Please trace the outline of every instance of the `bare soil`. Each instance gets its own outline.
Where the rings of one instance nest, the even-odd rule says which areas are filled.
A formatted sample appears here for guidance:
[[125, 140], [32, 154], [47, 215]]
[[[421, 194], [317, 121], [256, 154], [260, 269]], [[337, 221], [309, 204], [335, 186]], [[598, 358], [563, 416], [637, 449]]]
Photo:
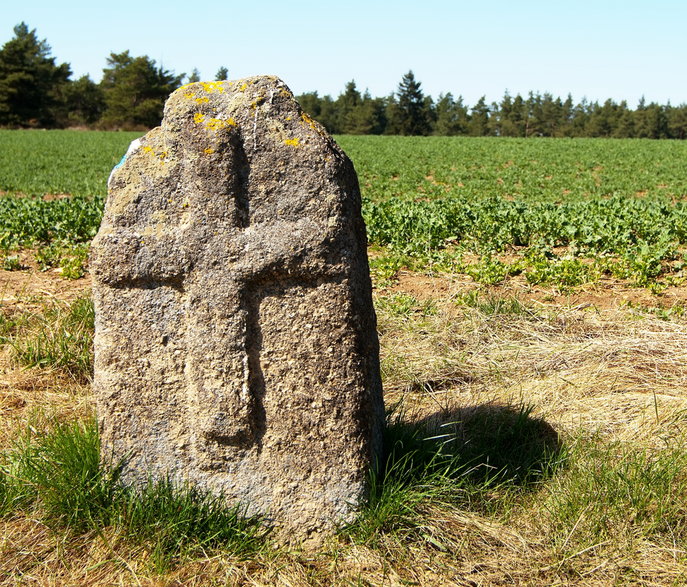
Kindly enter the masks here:
[[49, 299], [68, 301], [88, 295], [91, 287], [90, 274], [75, 280], [62, 278], [61, 269], [50, 269], [46, 271], [40, 271], [36, 265], [33, 253], [28, 250], [20, 254], [20, 262], [25, 269], [16, 271], [8, 271], [0, 270], [0, 306], [5, 313], [17, 309], [23, 309]]
[[599, 310], [618, 309], [633, 306], [644, 308], [660, 308], [667, 309], [679, 305], [687, 306], [687, 286], [670, 286], [657, 295], [644, 288], [637, 287], [626, 281], [609, 278], [603, 278], [592, 284], [565, 289], [530, 285], [523, 276], [511, 276], [504, 285], [488, 286], [477, 283], [468, 275], [438, 275], [434, 276], [402, 270], [398, 274], [397, 283], [388, 290], [411, 294], [419, 300], [454, 297], [475, 290], [491, 292], [500, 297], [514, 297], [520, 300], [555, 307], [592, 307]]

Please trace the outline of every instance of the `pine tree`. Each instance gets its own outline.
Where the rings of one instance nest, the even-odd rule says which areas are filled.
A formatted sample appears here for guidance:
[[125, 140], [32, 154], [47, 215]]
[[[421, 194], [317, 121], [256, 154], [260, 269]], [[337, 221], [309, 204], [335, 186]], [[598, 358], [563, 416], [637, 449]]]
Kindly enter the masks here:
[[667, 117], [668, 127], [671, 138], [683, 140], [687, 138], [687, 105], [683, 104], [677, 107], [668, 106], [667, 113], [666, 112]]
[[517, 136], [517, 130], [513, 121], [513, 100], [507, 89], [503, 98], [496, 108], [492, 106], [491, 118], [493, 131], [498, 136]]
[[561, 125], [561, 120], [563, 109], [563, 105], [559, 97], [555, 99], [550, 93], [544, 93], [541, 103], [541, 132], [543, 136], [552, 137], [559, 136], [559, 128]]
[[68, 114], [68, 123], [71, 125], [92, 125], [99, 121], [105, 109], [105, 104], [103, 92], [100, 86], [91, 80], [87, 74], [75, 81], [71, 82], [66, 86], [64, 95]]
[[228, 78], [228, 73], [229, 73], [227, 68], [223, 66], [221, 66], [218, 70], [215, 76], [215, 81], [226, 81]]
[[666, 114], [665, 108], [656, 103], [652, 103], [646, 105], [644, 97], [642, 97], [635, 112], [634, 120], [635, 122], [636, 136], [640, 138], [647, 138], [656, 139], [665, 138], [668, 134], [668, 120]]
[[421, 83], [416, 81], [412, 70], [403, 76], [397, 91], [397, 100], [392, 111], [392, 126], [397, 134], [406, 135], [427, 135], [431, 132], [430, 111], [421, 88]]
[[162, 117], [164, 104], [170, 93], [180, 86], [184, 73], [177, 76], [161, 67], [156, 67], [155, 61], [146, 56], [133, 57], [126, 51], [119, 54], [112, 53], [107, 60], [109, 67], [103, 70], [103, 78], [100, 85], [104, 93], [106, 108], [103, 117], [103, 126], [121, 128], [150, 128], [159, 124]]
[[338, 132], [346, 134], [357, 134], [352, 131], [353, 122], [352, 119], [352, 114], [356, 108], [360, 105], [362, 99], [360, 93], [357, 89], [355, 81], [351, 80], [346, 85], [343, 93], [339, 95], [335, 103], [338, 120]]
[[54, 126], [65, 117], [64, 98], [64, 90], [71, 75], [70, 65], [65, 63], [56, 66], [55, 59], [50, 56], [51, 49], [45, 40], [39, 41], [35, 29], [32, 30], [23, 22], [14, 27], [14, 38], [7, 42], [0, 50], [0, 124], [14, 126]]
[[486, 97], [482, 96], [477, 103], [471, 110], [470, 121], [468, 126], [470, 136], [487, 136], [489, 133], [489, 108], [486, 104]]
[[571, 94], [568, 94], [566, 100], [562, 105], [561, 118], [561, 129], [560, 134], [565, 137], [569, 137], [573, 136], [574, 101]]
[[616, 121], [616, 125], [611, 135], [615, 138], [631, 138], [635, 136], [634, 122], [632, 112], [629, 108], [626, 101], [622, 101], [618, 107], [618, 115]]
[[467, 109], [464, 105], [462, 95], [456, 101], [450, 92], [445, 95], [441, 94], [435, 108], [436, 116], [436, 120], [434, 134], [442, 136], [451, 136], [465, 134], [467, 131]]
[[520, 94], [517, 94], [513, 101], [512, 109], [508, 119], [512, 123], [513, 135], [511, 136], [523, 137], [527, 136], [530, 115], [529, 113], [529, 109], [525, 100]]

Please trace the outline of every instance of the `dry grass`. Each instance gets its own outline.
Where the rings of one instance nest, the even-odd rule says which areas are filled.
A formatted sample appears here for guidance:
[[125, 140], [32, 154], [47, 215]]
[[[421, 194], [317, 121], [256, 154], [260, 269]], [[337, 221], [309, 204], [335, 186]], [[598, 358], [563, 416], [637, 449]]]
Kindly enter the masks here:
[[[442, 414], [465, 415], [484, 409], [525, 404], [557, 432], [575, 455], [593, 454], [584, 447], [612, 446], [623, 459], [645, 449], [658, 456], [667, 447], [684, 449], [683, 426], [687, 412], [687, 320], [663, 321], [630, 309], [556, 305], [522, 297], [518, 306], [507, 293], [491, 289], [466, 298], [466, 289], [446, 288], [439, 293], [377, 291], [387, 406], [402, 402], [406, 420], [440, 419]], [[72, 535], [46, 526], [27, 512], [0, 521], [0, 584], [83, 585], [534, 585], [682, 584], [687, 578], [687, 555], [684, 535], [644, 531], [632, 518], [612, 520], [602, 539], [588, 541], [591, 510], [575, 510], [573, 522], [563, 523], [559, 495], [575, 491], [579, 463], [532, 487], [496, 487], [476, 506], [438, 500], [422, 504], [413, 532], [389, 531], [368, 545], [343, 536], [330, 540], [318, 553], [281, 549], [260, 553], [245, 561], [216, 551], [164, 571], [157, 571], [145, 546], [133, 546], [109, 527], [98, 534]], [[7, 447], [35, 413], [55, 414], [61, 419], [83, 418], [94, 412], [88, 387], [54, 370], [22, 367], [13, 362], [6, 345], [0, 355], [0, 446]], [[30, 300], [15, 295], [3, 310], [20, 308], [22, 302], [33, 310], [46, 300], [33, 291]], [[682, 500], [687, 510], [687, 495], [675, 495]]]
[[95, 401], [90, 392], [90, 384], [79, 382], [55, 369], [24, 368], [12, 358], [10, 350], [5, 345], [0, 352], [0, 420], [3, 424], [0, 428], [0, 449], [10, 446], [21, 428], [25, 427], [30, 418], [38, 414], [51, 414], [64, 421], [86, 417], [93, 414]]
[[666, 433], [673, 434], [687, 407], [687, 323], [660, 320], [650, 315], [639, 315], [633, 310], [613, 310], [597, 311], [593, 308], [544, 307], [539, 304], [525, 304], [520, 313], [485, 313], [483, 309], [467, 306], [459, 299], [437, 300], [435, 313], [423, 313], [419, 301], [417, 311], [402, 317], [382, 313], [380, 320], [383, 364], [387, 402], [403, 398], [407, 408], [423, 411], [491, 403], [513, 404], [522, 400], [536, 407], [534, 411], [560, 430], [572, 433], [580, 429], [602, 433], [613, 439], [642, 442], [656, 440]]

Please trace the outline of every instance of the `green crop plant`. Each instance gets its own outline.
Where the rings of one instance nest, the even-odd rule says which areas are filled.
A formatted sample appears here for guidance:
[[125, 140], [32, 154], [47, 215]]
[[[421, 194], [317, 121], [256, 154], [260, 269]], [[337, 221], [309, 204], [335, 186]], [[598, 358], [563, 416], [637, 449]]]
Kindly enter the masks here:
[[40, 269], [45, 271], [51, 268], [59, 268], [63, 277], [70, 279], [77, 279], [81, 277], [85, 274], [88, 258], [89, 248], [87, 243], [65, 244], [58, 242], [54, 242], [41, 247], [35, 252], [35, 257]]
[[2, 262], [2, 268], [6, 271], [17, 271], [22, 269], [22, 265], [18, 256], [16, 255], [9, 255], [5, 256]]

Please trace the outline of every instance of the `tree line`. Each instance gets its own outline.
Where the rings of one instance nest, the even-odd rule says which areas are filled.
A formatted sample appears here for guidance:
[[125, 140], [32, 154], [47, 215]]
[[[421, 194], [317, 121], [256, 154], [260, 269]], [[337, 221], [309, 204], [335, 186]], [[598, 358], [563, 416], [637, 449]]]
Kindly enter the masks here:
[[[473, 107], [451, 93], [441, 94], [436, 100], [425, 93], [410, 70], [402, 78], [395, 92], [385, 97], [372, 97], [368, 91], [360, 92], [354, 81], [348, 82], [337, 98], [309, 91], [296, 97], [304, 109], [334, 134], [356, 134], [504, 136], [513, 137], [597, 137], [671, 139], [687, 139], [687, 103], [677, 106], [646, 103], [643, 98], [634, 110], [624, 100], [618, 103], [609, 99], [602, 103], [584, 100], [575, 103], [570, 94], [564, 99], [545, 93], [511, 96], [507, 91], [500, 101], [488, 103], [483, 96]], [[69, 63], [57, 63], [46, 40], [39, 40], [37, 33], [22, 22], [14, 28], [14, 37], [0, 49], [0, 126], [55, 128], [78, 126], [108, 129], [146, 129], [158, 125], [162, 116], [164, 102], [170, 93], [185, 83], [200, 81], [199, 71], [178, 75], [157, 64], [147, 56], [133, 56], [127, 51], [109, 54], [101, 82], [96, 83], [87, 75], [72, 81]], [[222, 66], [215, 75], [215, 80], [228, 80], [228, 69]]]
[[540, 137], [605, 137], [620, 138], [687, 139], [687, 104], [676, 106], [647, 103], [642, 99], [633, 111], [624, 100], [619, 103], [609, 99], [602, 104], [584, 99], [576, 104], [570, 94], [564, 100], [549, 93], [529, 93], [525, 98], [519, 94], [511, 96], [507, 91], [501, 101], [488, 104], [484, 96], [473, 106], [466, 105], [461, 96], [455, 97], [450, 93], [439, 95], [438, 100], [424, 94], [412, 71], [403, 76], [395, 93], [383, 98], [372, 98], [368, 92], [360, 93], [354, 81], [349, 82], [342, 93], [335, 99], [328, 95], [320, 98], [316, 91], [300, 95], [298, 99], [305, 110], [334, 134], [382, 134], [405, 135]]
[[[188, 76], [174, 73], [157, 64], [147, 56], [133, 56], [127, 51], [111, 54], [107, 57], [102, 79], [98, 84], [87, 75], [72, 81], [70, 64], [57, 63], [46, 40], [39, 40], [35, 29], [31, 29], [23, 22], [14, 27], [14, 37], [0, 49], [0, 126], [11, 127], [59, 128], [81, 126], [94, 128], [135, 130], [151, 128], [158, 125], [162, 117], [164, 103], [169, 94], [186, 82], [201, 81], [197, 68]], [[227, 80], [228, 69], [221, 66], [215, 76], [215, 80]]]

